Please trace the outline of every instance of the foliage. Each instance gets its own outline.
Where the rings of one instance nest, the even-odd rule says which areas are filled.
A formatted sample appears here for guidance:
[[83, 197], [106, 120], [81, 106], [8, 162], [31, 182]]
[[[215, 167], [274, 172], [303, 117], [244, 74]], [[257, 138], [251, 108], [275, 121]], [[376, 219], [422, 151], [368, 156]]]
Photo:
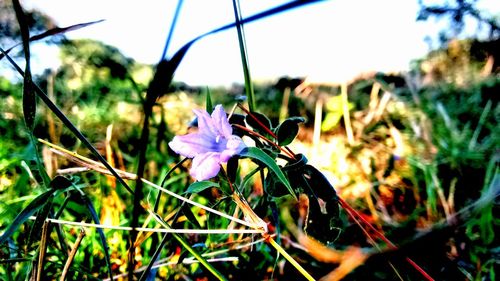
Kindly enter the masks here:
[[[173, 58], [162, 60], [155, 70], [123, 56], [113, 47], [87, 40], [65, 42], [61, 47], [63, 65], [56, 72], [48, 72], [34, 80], [60, 109], [60, 114], [52, 107], [39, 106], [32, 136], [22, 121], [22, 85], [0, 78], [1, 115], [0, 124], [0, 216], [0, 280], [56, 278], [64, 274], [68, 280], [101, 279], [112, 276], [127, 276], [143, 280], [212, 279], [290, 279], [345, 278], [355, 280], [418, 279], [427, 274], [442, 280], [494, 278], [497, 255], [498, 206], [494, 204], [498, 191], [499, 104], [496, 96], [500, 83], [497, 76], [475, 76], [463, 84], [442, 78], [425, 85], [400, 77], [380, 74], [357, 81], [345, 88], [349, 93], [347, 101], [338, 96], [340, 87], [304, 85], [302, 80], [282, 79], [272, 86], [254, 85], [255, 109], [251, 111], [240, 96], [244, 88], [188, 91], [181, 83], [170, 83], [176, 68], [191, 45], [202, 36], [184, 46]], [[191, 160], [179, 158], [166, 144], [176, 135], [203, 129], [204, 122], [192, 121], [192, 108], [205, 108], [208, 113], [219, 103], [225, 104], [233, 134], [246, 140], [248, 147], [222, 165], [216, 177], [195, 183], [189, 174]], [[310, 128], [318, 100], [327, 109], [322, 133]], [[104, 159], [98, 159], [83, 146], [85, 136]], [[313, 145], [303, 136], [304, 132], [324, 135]], [[312, 94], [305, 96], [299, 90], [308, 87]], [[41, 155], [44, 165], [37, 165], [37, 152]], [[105, 163], [116, 168], [112, 177]], [[71, 121], [81, 136], [68, 128]], [[51, 178], [47, 185], [43, 181], [44, 172]], [[136, 184], [133, 189], [116, 181]], [[29, 140], [34, 136], [43, 140], [34, 143]], [[424, 235], [419, 235], [425, 229], [433, 230]], [[330, 158], [324, 166], [321, 157]], [[210, 143], [221, 141], [217, 135]]]

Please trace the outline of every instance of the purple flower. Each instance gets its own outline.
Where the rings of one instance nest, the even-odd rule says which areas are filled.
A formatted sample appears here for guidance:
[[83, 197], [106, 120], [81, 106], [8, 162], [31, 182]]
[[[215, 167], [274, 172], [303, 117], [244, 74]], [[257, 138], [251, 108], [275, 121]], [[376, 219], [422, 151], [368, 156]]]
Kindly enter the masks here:
[[193, 158], [190, 175], [199, 181], [206, 180], [216, 176], [220, 170], [220, 164], [225, 163], [234, 155], [242, 151], [246, 146], [241, 138], [232, 134], [232, 128], [227, 119], [225, 111], [221, 105], [217, 105], [214, 110], [211, 116], [205, 110], [193, 110], [198, 118], [198, 131], [196, 132], [181, 136], [175, 136], [169, 144], [170, 148], [177, 153], [185, 157]]

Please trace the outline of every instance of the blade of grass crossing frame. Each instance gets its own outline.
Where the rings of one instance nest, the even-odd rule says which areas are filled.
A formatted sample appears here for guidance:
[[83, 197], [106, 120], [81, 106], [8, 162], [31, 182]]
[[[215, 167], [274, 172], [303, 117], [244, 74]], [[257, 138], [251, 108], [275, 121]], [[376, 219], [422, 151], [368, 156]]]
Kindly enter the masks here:
[[30, 132], [32, 132], [34, 128], [35, 115], [36, 111], [36, 97], [33, 90], [31, 73], [30, 66], [29, 28], [27, 23], [25, 14], [19, 0], [14, 0], [12, 1], [15, 12], [20, 28], [23, 46], [24, 55], [26, 63], [23, 87], [23, 110], [24, 118], [26, 125]]
[[[53, 28], [41, 33], [30, 37], [29, 40], [31, 42], [37, 41], [52, 36], [79, 29], [94, 24], [101, 22], [105, 20], [97, 20], [99, 21], [95, 21], [78, 24], [73, 25], [65, 27], [57, 27]], [[20, 45], [18, 44], [17, 44], [4, 51], [7, 54], [16, 47]], [[4, 58], [4, 54], [0, 54], [0, 60]]]
[[32, 201], [18, 214], [14, 220], [9, 226], [5, 232], [0, 236], [0, 245], [4, 243], [17, 229], [21, 225], [26, 221], [37, 211], [41, 209], [53, 194], [57, 189], [50, 189], [43, 193], [38, 196]]
[[179, 0], [177, 4], [177, 6], [174, 15], [169, 31], [168, 35], [162, 54], [160, 61], [165, 59], [166, 54], [172, 38], [177, 22], [177, 20], [181, 10], [183, 2], [183, 0]]
[[[35, 92], [38, 96], [47, 106], [62, 122], [90, 151], [110, 172], [114, 176], [115, 176], [125, 189], [131, 193], [133, 193], [132, 189], [128, 185], [117, 173], [97, 150], [88, 140], [76, 127], [64, 114], [34, 82], [33, 84]], [[20, 75], [24, 77], [25, 73], [5, 52], [1, 47], [0, 52], [2, 52], [6, 57], [11, 64], [17, 70]]]
[[[176, 52], [169, 60], [165, 59], [161, 60], [157, 67], [157, 72], [162, 79], [159, 79], [156, 83], [162, 83], [156, 86], [163, 91], [156, 91], [157, 95], [167, 91], [166, 90], [172, 81], [173, 75], [184, 56], [192, 45], [199, 40], [207, 36], [236, 27], [238, 25], [235, 21], [219, 28], [212, 30], [197, 37], [187, 43]], [[287, 11], [310, 4], [322, 1], [324, 0], [310, 0], [306, 1], [302, 0], [296, 0], [264, 11], [254, 15], [242, 19], [239, 23], [241, 25], [252, 22]], [[150, 99], [154, 102], [158, 96], [151, 95]]]
[[[195, 250], [189, 244], [183, 237], [176, 233], [172, 233], [172, 234], [177, 241], [188, 251], [208, 270], [219, 280], [228, 280], [216, 269], [202, 256]], [[164, 227], [170, 229], [171, 227], [158, 216], [157, 215], [153, 213], [153, 215], [160, 224]]]
[[246, 45], [246, 41], [244, 33], [244, 27], [241, 21], [241, 11], [239, 3], [239, 0], [233, 0], [233, 6], [235, 17], [236, 26], [238, 37], [239, 46], [242, 63], [243, 70], [245, 83], [245, 89], [246, 95], [248, 99], [248, 104], [250, 111], [255, 111], [255, 100], [253, 86], [250, 73], [248, 61], [248, 55]]
[[35, 123], [36, 109], [36, 97], [33, 84], [30, 66], [30, 48], [29, 44], [30, 40], [29, 29], [25, 14], [19, 0], [13, 0], [13, 5], [15, 12], [21, 31], [22, 42], [26, 65], [25, 68], [25, 72], [23, 84], [23, 112], [24, 120], [29, 132], [30, 140], [34, 148], [34, 153], [38, 169], [43, 179], [43, 183], [46, 187], [49, 184], [50, 180], [45, 170], [40, 156], [37, 149], [36, 150], [37, 144], [33, 136], [33, 132]]

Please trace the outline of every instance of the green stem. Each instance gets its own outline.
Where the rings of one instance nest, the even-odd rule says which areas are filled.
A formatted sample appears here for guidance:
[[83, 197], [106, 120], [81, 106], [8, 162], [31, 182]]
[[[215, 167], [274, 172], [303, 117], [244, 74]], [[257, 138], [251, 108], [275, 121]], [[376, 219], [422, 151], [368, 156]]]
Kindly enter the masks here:
[[248, 64], [248, 56], [246, 48], [245, 36], [244, 35], [243, 24], [241, 21], [241, 13], [239, 5], [239, 0], [233, 0], [233, 5], [235, 16], [236, 25], [238, 36], [239, 45], [242, 63], [244, 75], [245, 83], [245, 92], [248, 99], [248, 105], [251, 112], [255, 111], [255, 102], [254, 91]]

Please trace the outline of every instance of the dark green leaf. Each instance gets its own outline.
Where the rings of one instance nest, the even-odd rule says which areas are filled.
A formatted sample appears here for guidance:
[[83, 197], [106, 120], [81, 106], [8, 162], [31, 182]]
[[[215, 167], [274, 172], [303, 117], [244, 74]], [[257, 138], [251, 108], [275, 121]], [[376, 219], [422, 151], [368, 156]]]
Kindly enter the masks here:
[[59, 176], [53, 177], [55, 178], [51, 181], [50, 186], [52, 188], [59, 190], [65, 189], [73, 185], [73, 184], [70, 180], [65, 177], [61, 176], [57, 175]]
[[[246, 126], [245, 121], [245, 116], [240, 114], [234, 113], [233, 113], [228, 120], [230, 124], [236, 124], [244, 127]], [[233, 135], [236, 135], [241, 137], [243, 136], [245, 132], [241, 129], [236, 127], [237, 126], [233, 126]]]
[[249, 126], [250, 126], [255, 130], [261, 133], [266, 135], [268, 134], [264, 127], [268, 129], [269, 130], [271, 130], [272, 126], [271, 122], [268, 117], [260, 113], [256, 112], [252, 112], [244, 118]]
[[0, 237], [0, 244], [3, 244], [17, 229], [17, 228], [27, 220], [37, 211], [45, 205], [44, 203], [46, 203], [56, 190], [54, 189], [50, 189], [37, 197], [24, 208], [16, 217], [5, 232]]
[[197, 228], [201, 228], [201, 226], [196, 217], [193, 213], [191, 209], [189, 204], [183, 204], [181, 207], [181, 211], [184, 216], [186, 216], [187, 220]]
[[230, 182], [235, 182], [238, 174], [238, 169], [239, 167], [238, 162], [238, 158], [236, 155], [235, 157], [231, 157], [228, 161], [226, 167], [226, 173], [228, 178]]
[[[24, 119], [27, 127], [30, 132], [32, 132], [34, 128], [35, 119], [36, 113], [36, 97], [34, 93], [31, 77], [31, 75], [25, 75], [23, 87], [23, 109]], [[28, 71], [28, 66], [25, 70]]]
[[31, 244], [35, 241], [40, 240], [42, 231], [42, 227], [49, 216], [51, 209], [52, 209], [53, 197], [49, 197], [46, 201], [42, 203], [43, 207], [38, 211], [36, 215], [36, 219], [31, 229], [30, 234], [28, 240], [28, 248], [31, 248]]
[[281, 146], [285, 146], [289, 144], [294, 140], [297, 135], [299, 131], [299, 127], [298, 124], [301, 123], [305, 122], [305, 119], [301, 117], [293, 117], [287, 119], [280, 124], [276, 130], [277, 131], [278, 143]]
[[213, 187], [219, 187], [219, 184], [214, 182], [208, 181], [197, 181], [199, 182], [194, 182], [194, 183], [190, 185], [185, 193], [198, 193], [208, 188]]
[[211, 98], [211, 94], [209, 89], [207, 86], [206, 93], [206, 111], [210, 114], [211, 114], [213, 110], [213, 106]]
[[247, 157], [252, 159], [257, 160], [264, 164], [273, 173], [277, 176], [278, 180], [281, 181], [292, 195], [297, 198], [295, 193], [288, 180], [277, 164], [275, 160], [268, 155], [262, 150], [258, 148], [254, 147], [248, 147], [243, 150], [240, 154], [241, 157]]
[[[264, 189], [267, 195], [271, 196], [272, 197], [280, 197], [288, 195], [289, 193], [284, 184], [276, 178], [273, 174], [269, 174], [265, 179], [264, 184]], [[293, 186], [294, 184], [294, 188], [296, 184], [292, 182]]]

